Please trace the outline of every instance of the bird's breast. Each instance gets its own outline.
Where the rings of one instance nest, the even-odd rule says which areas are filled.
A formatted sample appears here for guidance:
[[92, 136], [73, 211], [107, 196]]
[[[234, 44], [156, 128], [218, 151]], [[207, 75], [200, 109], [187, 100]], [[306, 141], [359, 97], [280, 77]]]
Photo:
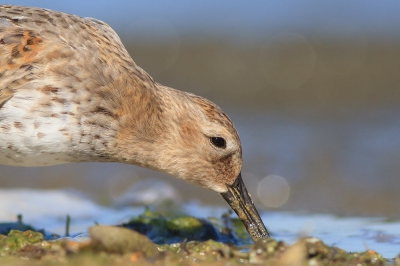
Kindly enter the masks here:
[[56, 99], [49, 94], [35, 89], [29, 89], [25, 90], [21, 88], [8, 100], [3, 105], [0, 109], [0, 164], [20, 166], [42, 166], [60, 164], [84, 161], [83, 155], [78, 151], [79, 144], [83, 144], [88, 141], [85, 136], [81, 123], [82, 118], [79, 112], [79, 106], [72, 101], [67, 104], [66, 101], [60, 101], [60, 97]]

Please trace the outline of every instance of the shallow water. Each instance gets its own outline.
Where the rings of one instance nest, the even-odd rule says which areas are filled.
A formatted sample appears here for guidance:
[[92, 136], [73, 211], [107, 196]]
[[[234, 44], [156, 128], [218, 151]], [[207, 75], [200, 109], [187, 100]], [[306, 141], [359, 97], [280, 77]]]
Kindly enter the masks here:
[[[329, 245], [335, 245], [348, 251], [364, 251], [368, 249], [374, 250], [387, 258], [392, 258], [400, 253], [400, 220], [388, 222], [385, 218], [353, 217], [338, 217], [330, 215], [289, 212], [262, 212], [261, 215], [273, 238], [291, 243], [301, 236], [312, 236], [320, 238]], [[98, 205], [85, 196], [74, 191], [58, 190], [43, 191], [39, 190], [0, 190], [0, 209], [5, 210], [0, 213], [0, 222], [15, 221], [17, 214], [23, 214], [23, 222], [38, 228], [43, 228], [49, 232], [63, 235], [65, 230], [66, 213], [71, 216], [71, 235], [85, 233], [89, 227], [95, 223], [102, 224], [118, 224], [138, 215], [144, 211], [144, 207], [128, 207], [117, 209]], [[190, 215], [203, 218], [209, 216], [220, 217], [229, 208], [207, 206], [194, 202], [182, 205], [183, 211]]]

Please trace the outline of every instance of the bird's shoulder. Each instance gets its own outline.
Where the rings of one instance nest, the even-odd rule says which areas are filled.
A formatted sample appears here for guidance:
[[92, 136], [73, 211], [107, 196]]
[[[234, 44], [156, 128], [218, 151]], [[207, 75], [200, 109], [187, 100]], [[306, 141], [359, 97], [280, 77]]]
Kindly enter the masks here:
[[0, 5], [0, 90], [17, 88], [32, 80], [41, 80], [43, 84], [53, 80], [58, 82], [62, 80], [66, 83], [78, 83], [90, 80], [99, 84], [107, 83], [128, 69], [135, 68], [135, 64], [123, 45], [119, 37], [111, 27], [102, 21], [91, 18], [85, 18], [61, 12], [40, 8], [6, 5]]

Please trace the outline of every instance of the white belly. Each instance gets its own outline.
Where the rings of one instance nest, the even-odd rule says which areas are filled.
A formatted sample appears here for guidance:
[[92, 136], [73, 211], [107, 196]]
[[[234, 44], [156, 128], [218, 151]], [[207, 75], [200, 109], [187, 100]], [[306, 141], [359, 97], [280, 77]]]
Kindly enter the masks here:
[[31, 95], [27, 95], [26, 89], [21, 97], [17, 92], [0, 110], [0, 164], [19, 166], [42, 166], [69, 163], [79, 161], [73, 154], [71, 145], [74, 132], [79, 132], [77, 127], [78, 123], [76, 117], [72, 116], [74, 106], [57, 103], [53, 103], [49, 105], [35, 106], [42, 99], [38, 99], [35, 91], [30, 91]]

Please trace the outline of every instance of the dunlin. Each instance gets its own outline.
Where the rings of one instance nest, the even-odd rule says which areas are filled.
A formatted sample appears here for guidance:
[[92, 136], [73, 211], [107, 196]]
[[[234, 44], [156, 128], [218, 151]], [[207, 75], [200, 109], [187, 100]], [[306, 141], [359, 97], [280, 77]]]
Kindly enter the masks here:
[[216, 105], [208, 100], [193, 94], [173, 89], [159, 84], [133, 61], [116, 33], [104, 22], [97, 20], [39, 8], [1, 5], [0, 13], [0, 164], [19, 166], [41, 166], [81, 162], [117, 162], [137, 165], [157, 170], [220, 193], [242, 220], [253, 240], [268, 238], [268, 233], [245, 187], [240, 173], [242, 165], [241, 145], [237, 131], [228, 116]]

